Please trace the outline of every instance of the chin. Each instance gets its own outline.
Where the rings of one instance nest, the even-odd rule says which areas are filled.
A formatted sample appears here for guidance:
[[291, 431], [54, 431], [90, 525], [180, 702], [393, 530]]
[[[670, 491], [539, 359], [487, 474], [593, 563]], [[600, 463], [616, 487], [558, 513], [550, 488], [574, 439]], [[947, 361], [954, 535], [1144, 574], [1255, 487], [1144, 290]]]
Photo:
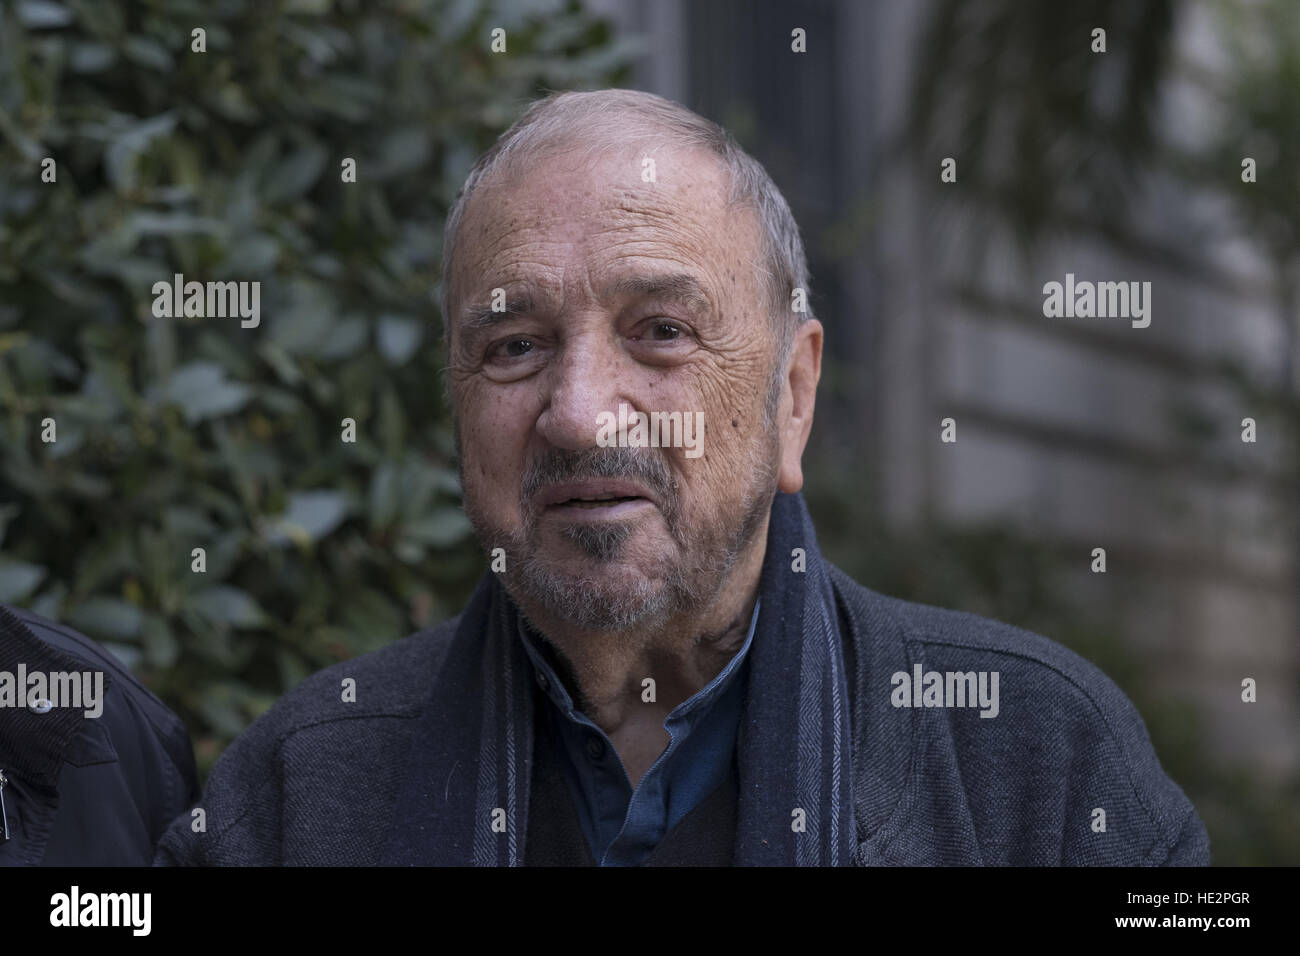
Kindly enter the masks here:
[[558, 623], [583, 630], [620, 631], [643, 627], [648, 620], [676, 612], [683, 598], [681, 591], [659, 575], [649, 576], [640, 568], [630, 563], [601, 561], [583, 557], [553, 562], [535, 559], [525, 563], [506, 582], [520, 606], [538, 608]]

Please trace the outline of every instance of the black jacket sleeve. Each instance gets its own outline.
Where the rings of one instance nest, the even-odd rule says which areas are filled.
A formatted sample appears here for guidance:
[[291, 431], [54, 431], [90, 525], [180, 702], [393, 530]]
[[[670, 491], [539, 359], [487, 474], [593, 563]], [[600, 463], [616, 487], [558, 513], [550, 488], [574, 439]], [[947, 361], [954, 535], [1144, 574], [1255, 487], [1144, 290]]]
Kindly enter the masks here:
[[[24, 704], [0, 707], [0, 769], [4, 774], [4, 818], [10, 839], [0, 838], [0, 865], [150, 865], [156, 845], [169, 823], [200, 799], [192, 746], [180, 720], [109, 653], [82, 634], [24, 610], [0, 605], [0, 695], [22, 693]], [[79, 706], [27, 707], [27, 687], [16, 686], [19, 674], [78, 675], [86, 689], [100, 688], [95, 700], [89, 692]]]

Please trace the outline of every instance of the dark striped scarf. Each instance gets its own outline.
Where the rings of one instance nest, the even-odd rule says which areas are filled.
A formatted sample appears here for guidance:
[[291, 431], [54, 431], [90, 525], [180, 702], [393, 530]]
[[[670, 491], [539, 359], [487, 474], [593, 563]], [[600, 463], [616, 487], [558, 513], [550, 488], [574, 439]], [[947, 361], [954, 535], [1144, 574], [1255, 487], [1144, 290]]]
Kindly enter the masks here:
[[[747, 698], [738, 741], [739, 795], [735, 860], [736, 865], [853, 865], [856, 847], [852, 803], [850, 711], [845, 666], [830, 580], [802, 496], [777, 493], [773, 504], [760, 586], [762, 604], [751, 652]], [[392, 865], [520, 866], [524, 860], [529, 805], [534, 739], [532, 670], [518, 637], [517, 610], [493, 572], [486, 573], [463, 615], [440, 673], [433, 677], [430, 698], [410, 753], [382, 863]]]

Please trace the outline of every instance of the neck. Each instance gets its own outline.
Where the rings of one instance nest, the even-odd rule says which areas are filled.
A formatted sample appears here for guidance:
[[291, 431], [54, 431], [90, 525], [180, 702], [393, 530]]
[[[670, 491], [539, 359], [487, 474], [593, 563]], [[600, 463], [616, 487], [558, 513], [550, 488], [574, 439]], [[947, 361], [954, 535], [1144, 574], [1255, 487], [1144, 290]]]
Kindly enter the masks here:
[[[524, 613], [557, 653], [560, 675], [565, 681], [578, 707], [612, 739], [634, 786], [670, 741], [662, 723], [670, 712], [710, 683], [743, 646], [756, 604], [767, 535], [766, 519], [751, 545], [721, 581], [706, 605], [647, 625], [636, 633], [578, 630], [524, 605]], [[646, 701], [646, 677], [654, 681], [654, 701]]]

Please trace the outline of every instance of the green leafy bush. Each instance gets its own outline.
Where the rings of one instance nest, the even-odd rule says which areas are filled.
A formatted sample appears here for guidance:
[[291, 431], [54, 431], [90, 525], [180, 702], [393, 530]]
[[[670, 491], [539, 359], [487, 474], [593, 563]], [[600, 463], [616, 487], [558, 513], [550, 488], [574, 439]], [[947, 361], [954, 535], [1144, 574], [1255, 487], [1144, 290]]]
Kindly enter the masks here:
[[[617, 84], [628, 52], [574, 3], [338, 2], [100, 2], [0, 2], [0, 599], [29, 606], [107, 643], [187, 722], [204, 772], [232, 737], [304, 675], [455, 614], [485, 565], [462, 512], [443, 382], [437, 302], [442, 219], [472, 161], [541, 89]], [[189, 281], [260, 281], [262, 322], [245, 329], [238, 318], [155, 318], [152, 285], [180, 273]], [[506, 29], [508, 56], [489, 51], [490, 31]], [[344, 159], [356, 160], [356, 182], [341, 181]], [[55, 160], [55, 182], [41, 181], [45, 157]], [[206, 52], [193, 52], [195, 28], [205, 30]], [[194, 572], [194, 548], [205, 549], [206, 571]], [[343, 441], [344, 419], [355, 420], [355, 442]]]

